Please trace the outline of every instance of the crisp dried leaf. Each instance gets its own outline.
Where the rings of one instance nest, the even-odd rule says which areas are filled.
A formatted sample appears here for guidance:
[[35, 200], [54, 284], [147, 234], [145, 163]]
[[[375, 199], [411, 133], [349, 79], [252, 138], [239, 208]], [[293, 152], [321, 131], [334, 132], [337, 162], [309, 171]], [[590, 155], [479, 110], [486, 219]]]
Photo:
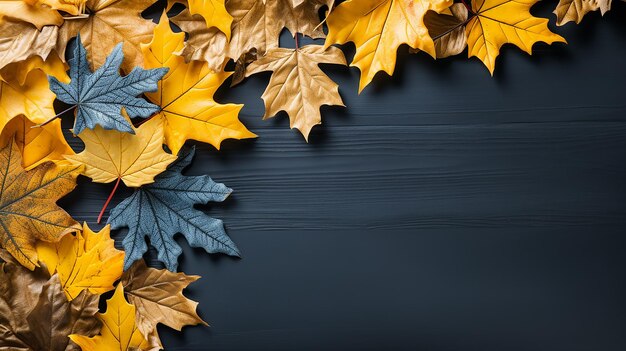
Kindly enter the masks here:
[[424, 17], [428, 10], [440, 12], [452, 5], [452, 0], [348, 0], [338, 5], [330, 14], [327, 19], [329, 31], [325, 44], [326, 48], [333, 44], [343, 44], [353, 41], [357, 49], [351, 65], [359, 68], [361, 72], [359, 87], [359, 93], [370, 83], [377, 72], [383, 71], [390, 75], [394, 72], [398, 47], [403, 44], [407, 44], [412, 48], [422, 50], [435, 57], [435, 45], [424, 23]]
[[51, 7], [48, 1], [30, 0], [0, 0], [0, 25], [1, 25], [7, 22], [26, 22], [35, 26], [40, 29], [47, 25], [59, 26], [63, 23], [63, 19], [60, 13], [55, 8]]
[[257, 55], [257, 50], [253, 48], [250, 51], [243, 54], [239, 57], [235, 63], [235, 68], [232, 76], [231, 83], [231, 87], [235, 86], [245, 79], [246, 69], [249, 64], [257, 60], [258, 56]]
[[65, 52], [65, 47], [70, 39], [80, 34], [87, 51], [90, 62], [93, 69], [100, 67], [106, 60], [107, 56], [119, 43], [123, 43], [124, 59], [122, 69], [126, 72], [130, 72], [134, 67], [142, 66], [143, 60], [141, 55], [140, 44], [150, 40], [154, 26], [153, 22], [142, 17], [141, 13], [157, 0], [87, 0], [86, 5], [89, 18], [65, 21], [59, 32], [59, 38], [57, 42], [57, 52]]
[[467, 47], [467, 39], [465, 25], [468, 18], [468, 13], [467, 8], [462, 4], [458, 3], [453, 5], [447, 10], [439, 14], [430, 10], [424, 17], [424, 21], [435, 44], [436, 58], [444, 58], [460, 54]]
[[549, 20], [532, 16], [529, 9], [539, 0], [474, 0], [472, 4], [472, 9], [475, 14], [470, 20], [466, 26], [469, 57], [475, 56], [481, 60], [492, 74], [495, 68], [495, 62], [501, 47], [505, 44], [514, 44], [529, 54], [532, 54], [532, 47], [535, 43], [540, 41], [550, 44], [557, 42], [567, 42], [562, 37], [550, 31], [547, 25]]
[[148, 99], [161, 107], [160, 116], [164, 120], [165, 138], [166, 143], [172, 152], [176, 155], [187, 139], [191, 139], [209, 143], [219, 149], [221, 142], [229, 138], [238, 139], [256, 137], [253, 133], [249, 132], [239, 120], [238, 114], [243, 105], [227, 104], [219, 104], [213, 99], [213, 95], [231, 73], [224, 72], [215, 72], [208, 68], [207, 64], [199, 61], [185, 63], [182, 57], [174, 54], [183, 48], [184, 33], [173, 33], [164, 14], [155, 30], [153, 41], [143, 46], [146, 68], [157, 68], [166, 67], [170, 70], [158, 84], [158, 91], [146, 94]]
[[228, 58], [227, 56], [228, 40], [225, 34], [213, 27], [208, 28], [202, 16], [198, 15], [193, 15], [186, 9], [170, 20], [188, 34], [188, 39], [185, 41], [183, 49], [175, 54], [185, 57], [185, 62], [196, 61], [206, 61], [210, 69], [216, 71], [222, 71]]
[[0, 150], [0, 177], [4, 180], [0, 186], [0, 239], [2, 243], [2, 247], [9, 251], [13, 257], [23, 265], [32, 270], [38, 265], [38, 258], [35, 246], [36, 239], [51, 242], [56, 242], [64, 235], [70, 232], [79, 230], [80, 226], [62, 209], [55, 204], [57, 200], [71, 191], [76, 185], [76, 177], [80, 171], [80, 167], [74, 166], [61, 166], [50, 163], [45, 163], [27, 172], [21, 167], [22, 160], [18, 146], [13, 141]]
[[92, 337], [79, 334], [70, 334], [70, 339], [80, 346], [83, 351], [95, 351], [114, 350], [125, 351], [133, 349], [138, 349], [143, 350], [150, 346], [149, 343], [139, 330], [135, 322], [135, 306], [128, 303], [124, 297], [124, 289], [119, 283], [111, 299], [107, 300], [107, 311], [103, 314], [98, 312], [98, 317], [102, 322], [102, 328], [100, 334]]
[[57, 243], [47, 243], [41, 242], [37, 243], [37, 250], [40, 261], [44, 263], [51, 275], [56, 273], [59, 277], [63, 289], [68, 299], [73, 301], [82, 291], [86, 290], [93, 294], [99, 295], [114, 289], [113, 283], [121, 277], [123, 269], [124, 252], [114, 248], [114, 240], [110, 238], [110, 227], [107, 226], [97, 233], [93, 232], [84, 222], [82, 232], [78, 232], [75, 236], [67, 235]]
[[307, 141], [312, 127], [321, 123], [320, 106], [325, 105], [335, 105], [344, 106], [338, 91], [338, 86], [319, 68], [319, 64], [333, 64], [346, 65], [345, 57], [340, 49], [333, 47], [326, 49], [319, 45], [308, 45], [298, 49], [279, 48], [268, 51], [266, 55], [253, 62], [247, 67], [246, 76], [265, 71], [273, 71], [269, 84], [262, 96], [265, 103], [265, 110], [264, 119], [272, 117], [281, 111], [286, 111], [290, 118], [290, 127], [299, 129]]
[[99, 332], [100, 326], [95, 316], [98, 310], [98, 296], [84, 292], [76, 299], [70, 302], [66, 299], [57, 276], [50, 278], [40, 269], [33, 272], [12, 263], [5, 263], [0, 265], [0, 331], [0, 350], [21, 350], [38, 351], [42, 350], [57, 351], [79, 351], [78, 347], [69, 341], [68, 335], [72, 333], [79, 333], [92, 336]]
[[137, 307], [137, 323], [143, 335], [148, 335], [156, 330], [157, 323], [161, 323], [180, 331], [186, 325], [207, 324], [195, 313], [198, 303], [185, 297], [182, 292], [189, 284], [199, 279], [199, 276], [189, 276], [183, 273], [174, 273], [167, 270], [161, 270], [147, 267], [143, 259], [139, 259], [123, 275], [121, 282], [124, 286], [128, 300]]
[[23, 115], [19, 115], [8, 122], [4, 127], [0, 136], [0, 145], [7, 145], [13, 138], [22, 154], [22, 165], [27, 171], [45, 162], [50, 161], [58, 163], [66, 159], [62, 155], [68, 155], [75, 154], [64, 138], [61, 127], [61, 121], [57, 119], [41, 127], [33, 128], [36, 124]]
[[285, 27], [293, 34], [300, 33], [315, 38], [323, 38], [324, 34], [321, 28], [318, 12], [322, 6], [330, 6], [333, 0], [310, 0], [301, 2], [300, 6], [294, 7], [292, 0], [226, 0], [226, 8], [233, 17], [232, 34], [230, 42], [229, 57], [236, 59], [253, 48], [257, 49], [259, 55], [263, 55], [268, 49], [278, 47], [280, 33]]
[[557, 16], [557, 25], [561, 26], [571, 21], [576, 23], [580, 23], [585, 15], [590, 12], [600, 10], [602, 16], [611, 9], [612, 0], [560, 0], [554, 12]]
[[136, 187], [153, 182], [156, 175], [164, 171], [169, 164], [177, 158], [165, 152], [162, 147], [163, 139], [163, 130], [162, 121], [158, 118], [152, 118], [136, 129], [136, 134], [125, 133], [114, 130], [105, 130], [98, 126], [95, 130], [85, 129], [79, 136], [86, 146], [84, 151], [75, 155], [65, 156], [71, 163], [77, 165], [85, 165], [84, 175], [99, 183], [108, 183], [120, 179], [129, 187]]
[[[45, 60], [52, 51], [54, 50], [58, 35], [58, 27], [54, 26], [45, 26], [40, 30], [28, 23], [22, 22], [4, 22], [0, 21], [0, 33], [2, 33], [2, 40], [0, 40], [0, 50], [3, 54], [0, 57], [0, 69], [1, 69], [12, 63], [22, 61], [34, 56], [38, 56]], [[0, 8], [5, 5], [0, 3]]]
[[138, 117], [148, 117], [159, 110], [158, 106], [152, 104], [137, 96], [145, 92], [156, 91], [158, 82], [167, 71], [167, 67], [150, 70], [135, 68], [128, 75], [123, 77], [119, 76], [119, 68], [124, 56], [121, 45], [116, 46], [102, 67], [92, 73], [87, 62], [87, 53], [79, 35], [73, 58], [70, 62], [70, 74], [71, 80], [69, 84], [65, 84], [54, 77], [50, 77], [50, 89], [56, 94], [58, 99], [69, 104], [76, 105], [76, 115], [73, 133], [79, 134], [85, 129], [93, 129], [98, 125], [106, 129], [111, 129], [133, 133], [133, 128], [122, 113], [122, 107], [131, 118]]
[[181, 154], [176, 162], [172, 163], [166, 171], [155, 178], [155, 183], [141, 187], [112, 210], [108, 222], [114, 230], [127, 226], [129, 230], [122, 243], [125, 249], [125, 269], [129, 268], [135, 260], [141, 259], [147, 248], [145, 237], [149, 237], [151, 244], [158, 250], [158, 259], [163, 262], [169, 270], [176, 271], [178, 257], [182, 250], [174, 239], [174, 234], [181, 233], [192, 247], [201, 247], [210, 253], [222, 252], [232, 256], [239, 256], [239, 252], [232, 240], [226, 235], [222, 221], [209, 217], [202, 212], [194, 208], [194, 204], [205, 204], [211, 201], [220, 203], [233, 191], [222, 184], [216, 183], [208, 176], [182, 176], [182, 170], [190, 164], [194, 154], [194, 150]]

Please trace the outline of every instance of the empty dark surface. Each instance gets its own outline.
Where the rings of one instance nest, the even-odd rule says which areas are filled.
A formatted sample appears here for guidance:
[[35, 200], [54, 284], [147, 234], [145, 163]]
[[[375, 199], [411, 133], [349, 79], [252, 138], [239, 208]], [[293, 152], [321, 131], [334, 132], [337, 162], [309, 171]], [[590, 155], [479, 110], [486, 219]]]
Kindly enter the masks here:
[[[219, 101], [245, 103], [241, 118], [260, 137], [256, 140], [225, 142], [221, 151], [200, 143], [190, 174], [206, 174], [236, 190], [225, 203], [202, 207], [212, 216], [223, 219], [229, 234], [243, 252], [243, 259], [209, 255], [179, 240], [184, 249], [179, 270], [204, 277], [187, 290], [188, 296], [200, 302], [200, 313], [212, 327], [185, 327], [182, 333], [164, 327], [159, 328], [166, 350], [347, 350], [374, 349], [524, 351], [626, 350], [626, 281], [624, 271], [626, 263], [626, 97], [624, 92], [626, 45], [626, 4], [615, 2], [614, 10], [601, 19], [598, 13], [589, 15], [580, 26], [569, 24], [555, 30], [567, 38], [570, 45], [536, 45], [532, 58], [515, 48], [505, 48], [493, 79], [478, 60], [461, 57], [434, 62], [429, 56], [400, 54], [396, 77], [381, 76], [358, 97], [358, 70], [328, 66], [326, 70], [337, 83], [348, 109], [323, 107], [324, 125], [314, 129], [308, 145], [295, 130], [291, 132], [286, 114], [264, 122], [261, 95], [269, 75], [257, 75], [232, 90], [225, 89], [218, 94]], [[96, 215], [113, 185], [92, 184], [82, 177], [78, 189], [61, 203], [72, 215], [95, 226]], [[113, 206], [131, 192], [126, 188], [114, 197]], [[538, 11], [548, 16], [552, 2]]]

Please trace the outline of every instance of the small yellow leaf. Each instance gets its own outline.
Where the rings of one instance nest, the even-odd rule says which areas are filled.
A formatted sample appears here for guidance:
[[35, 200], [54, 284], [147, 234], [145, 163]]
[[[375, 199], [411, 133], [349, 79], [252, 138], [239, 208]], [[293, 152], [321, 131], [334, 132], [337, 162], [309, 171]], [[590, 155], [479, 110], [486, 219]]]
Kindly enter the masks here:
[[111, 299], [107, 300], [107, 311], [103, 314], [99, 312], [98, 317], [102, 322], [102, 329], [100, 334], [93, 337], [74, 334], [69, 335], [70, 339], [81, 347], [83, 351], [107, 351], [111, 350], [126, 351], [139, 349], [142, 350], [149, 348], [150, 344], [139, 330], [135, 322], [135, 306], [127, 302], [124, 296], [124, 291], [122, 284], [118, 284], [114, 294]]
[[377, 72], [383, 71], [392, 76], [395, 68], [398, 47], [403, 44], [408, 44], [411, 48], [422, 50], [435, 57], [435, 46], [424, 23], [424, 17], [429, 9], [439, 13], [453, 4], [453, 0], [348, 0], [338, 5], [330, 14], [327, 19], [329, 31], [324, 47], [334, 44], [343, 44], [353, 41], [357, 49], [351, 65], [359, 68], [361, 72], [359, 88], [359, 93], [371, 82]]
[[564, 38], [550, 31], [547, 25], [549, 20], [532, 16], [529, 9], [539, 0], [476, 0], [471, 3], [475, 15], [466, 25], [468, 49], [468, 57], [476, 56], [484, 63], [492, 75], [495, 68], [495, 62], [501, 47], [505, 44], [514, 44], [529, 54], [532, 54], [532, 46], [537, 42], [542, 41], [549, 44], [556, 42], [566, 42]]
[[225, 0], [188, 0], [189, 12], [192, 14], [199, 14], [204, 18], [207, 28], [215, 27], [225, 34], [228, 40], [230, 40], [231, 32], [231, 26], [233, 18], [227, 11], [225, 5]]
[[52, 161], [56, 163], [67, 162], [63, 156], [74, 154], [73, 150], [67, 143], [63, 135], [61, 127], [61, 120], [57, 119], [41, 127], [33, 128], [36, 124], [23, 115], [20, 115], [10, 120], [5, 126], [0, 135], [0, 145], [5, 145], [14, 139], [22, 155], [22, 165], [27, 171], [47, 161]]
[[57, 272], [68, 301], [76, 298], [83, 290], [87, 290], [91, 293], [99, 295], [114, 289], [113, 283], [121, 277], [123, 270], [124, 252], [116, 249], [114, 245], [114, 240], [110, 238], [110, 229], [108, 225], [96, 234], [84, 222], [82, 232], [78, 232], [75, 236], [67, 235], [57, 243], [38, 242], [37, 249], [39, 260], [45, 264], [51, 275]]
[[164, 13], [155, 30], [153, 40], [148, 44], [141, 44], [145, 62], [145, 68], [156, 68], [167, 67], [169, 71], [159, 83], [158, 91], [145, 94], [149, 100], [162, 108], [160, 115], [164, 121], [165, 137], [166, 143], [172, 152], [176, 155], [187, 139], [191, 139], [209, 143], [219, 149], [221, 142], [229, 138], [238, 139], [256, 137], [238, 120], [238, 114], [243, 105], [229, 104], [219, 104], [212, 98], [215, 92], [230, 75], [230, 72], [216, 72], [209, 69], [206, 62], [196, 61], [185, 63], [183, 58], [174, 53], [184, 48], [184, 33], [173, 33], [169, 25], [169, 21]]
[[34, 69], [27, 74], [22, 85], [20, 82], [20, 73], [12, 64], [0, 71], [0, 105], [0, 128], [3, 128], [6, 123], [13, 118], [21, 114], [25, 115], [32, 121], [36, 123], [42, 123], [51, 117], [55, 115], [53, 104], [56, 95], [50, 91], [46, 73], [40, 69]]
[[65, 156], [72, 164], [85, 165], [84, 175], [99, 183], [109, 183], [120, 178], [128, 187], [136, 187], [154, 182], [154, 177], [166, 169], [177, 157], [167, 153], [163, 149], [163, 126], [160, 118], [152, 118], [136, 129], [136, 134], [125, 133], [115, 130], [105, 130], [99, 126], [94, 129], [85, 129], [79, 136], [86, 146], [84, 151], [75, 155]]

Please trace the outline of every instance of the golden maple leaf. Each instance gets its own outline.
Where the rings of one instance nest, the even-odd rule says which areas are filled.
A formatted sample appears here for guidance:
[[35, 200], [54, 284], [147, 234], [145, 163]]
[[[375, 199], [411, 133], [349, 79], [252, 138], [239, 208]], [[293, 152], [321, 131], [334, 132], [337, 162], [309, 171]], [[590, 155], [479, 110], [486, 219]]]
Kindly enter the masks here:
[[80, 167], [72, 166], [60, 166], [53, 163], [45, 163], [29, 171], [24, 171], [21, 165], [22, 161], [19, 148], [13, 141], [0, 150], [0, 177], [4, 180], [0, 186], [0, 238], [1, 246], [11, 253], [13, 257], [23, 265], [31, 270], [38, 266], [38, 257], [35, 247], [36, 240], [51, 242], [58, 241], [64, 234], [81, 229], [79, 225], [62, 209], [55, 204], [57, 200], [71, 191], [76, 185], [76, 177], [80, 171]]
[[57, 273], [66, 296], [70, 301], [77, 297], [82, 291], [87, 290], [91, 293], [99, 295], [114, 289], [113, 283], [121, 277], [123, 270], [124, 252], [114, 248], [114, 240], [110, 238], [110, 226], [106, 226], [98, 233], [93, 232], [84, 222], [82, 230], [75, 235], [66, 235], [57, 243], [37, 242], [37, 251], [40, 261], [45, 264], [51, 275]]
[[566, 42], [564, 38], [550, 31], [547, 25], [549, 20], [535, 17], [530, 14], [530, 8], [539, 0], [476, 0], [471, 2], [474, 15], [469, 21], [466, 26], [469, 57], [476, 56], [484, 63], [492, 75], [495, 68], [495, 62], [501, 47], [505, 44], [514, 44], [529, 54], [532, 54], [532, 46], [537, 42], [542, 41], [549, 44], [556, 42]]
[[[2, 0], [0, 3], [0, 24], [8, 22], [27, 22], [37, 27], [37, 29], [41, 29], [47, 25], [52, 25], [57, 26], [63, 24], [63, 19], [61, 15], [58, 11], [60, 8], [53, 8], [49, 2], [51, 1], [29, 0]], [[66, 8], [66, 12], [71, 11], [72, 7]]]
[[127, 302], [124, 296], [124, 291], [122, 284], [118, 284], [114, 294], [107, 302], [107, 309], [105, 313], [99, 313], [98, 317], [102, 322], [102, 328], [100, 334], [92, 337], [75, 334], [68, 335], [70, 339], [81, 347], [82, 351], [93, 351], [116, 350], [123, 351], [138, 350], [144, 350], [150, 347], [150, 344], [138, 329], [135, 316], [136, 310], [135, 306]]
[[561, 26], [571, 21], [578, 23], [580, 23], [585, 15], [590, 12], [600, 10], [602, 16], [611, 9], [612, 0], [560, 0], [553, 13], [557, 15], [557, 25]]
[[167, 165], [175, 160], [176, 156], [167, 153], [162, 149], [163, 139], [163, 132], [162, 121], [158, 118], [152, 118], [135, 130], [137, 134], [133, 134], [112, 130], [105, 130], [99, 126], [92, 130], [86, 129], [78, 135], [85, 144], [85, 150], [78, 154], [65, 156], [71, 163], [77, 165], [85, 165], [83, 174], [98, 183], [108, 183], [116, 180], [120, 180], [130, 187], [136, 187], [154, 182], [154, 177], [166, 169]]
[[320, 106], [325, 105], [335, 105], [344, 106], [338, 91], [338, 86], [319, 68], [318, 64], [335, 64], [346, 65], [345, 57], [340, 49], [333, 47], [326, 49], [320, 45], [309, 45], [296, 49], [276, 48], [268, 51], [266, 55], [253, 62], [247, 67], [246, 76], [265, 71], [273, 71], [269, 84], [262, 96], [266, 110], [263, 118], [266, 119], [274, 116], [280, 111], [286, 111], [290, 119], [290, 127], [299, 129], [307, 141], [312, 127], [321, 123]]
[[155, 332], [158, 322], [180, 331], [186, 325], [207, 324], [197, 315], [196, 310], [198, 303], [185, 297], [182, 292], [189, 284], [199, 279], [199, 276], [190, 276], [183, 273], [171, 272], [165, 269], [156, 269], [147, 267], [144, 261], [140, 258], [123, 274], [121, 282], [126, 292], [129, 302], [135, 305], [137, 309], [137, 323], [139, 328], [145, 336]]
[[142, 17], [140, 13], [153, 4], [156, 0], [87, 0], [86, 5], [89, 16], [83, 19], [66, 20], [60, 28], [57, 49], [59, 53], [64, 53], [68, 41], [80, 33], [82, 42], [85, 46], [93, 69], [99, 68], [105, 61], [108, 55], [118, 43], [123, 43], [124, 59], [122, 69], [128, 73], [136, 66], [141, 66], [143, 61], [140, 48], [140, 44], [150, 40], [154, 26], [153, 22]]
[[231, 34], [231, 26], [233, 18], [227, 11], [225, 5], [225, 0], [187, 0], [189, 12], [193, 14], [201, 15], [206, 24], [206, 28], [210, 28], [214, 27], [226, 35], [227, 40], [230, 40]]
[[394, 72], [398, 47], [403, 44], [408, 44], [411, 48], [422, 50], [435, 57], [436, 53], [434, 44], [424, 23], [424, 16], [428, 10], [440, 12], [452, 5], [452, 0], [348, 0], [338, 5], [330, 14], [327, 19], [329, 31], [325, 43], [325, 47], [335, 44], [343, 44], [353, 41], [357, 49], [351, 65], [359, 68], [361, 72], [359, 87], [359, 93], [370, 83], [377, 72], [383, 71], [390, 75]]
[[67, 162], [63, 156], [75, 153], [67, 143], [62, 132], [60, 119], [56, 119], [46, 125], [36, 128], [33, 126], [37, 125], [23, 115], [19, 115], [8, 122], [4, 127], [0, 136], [0, 145], [5, 145], [14, 139], [22, 155], [22, 165], [27, 171], [45, 162], [50, 161], [57, 163]]
[[174, 54], [183, 48], [184, 33], [173, 33], [169, 26], [168, 18], [163, 14], [150, 43], [142, 45], [145, 59], [145, 68], [169, 67], [169, 71], [158, 84], [158, 91], [145, 94], [150, 101], [161, 107], [160, 115], [164, 122], [165, 138], [166, 143], [173, 153], [176, 155], [186, 140], [191, 139], [209, 143], [219, 149], [221, 142], [226, 139], [231, 138], [238, 139], [256, 137], [238, 119], [238, 114], [243, 105], [229, 104], [220, 104], [214, 101], [213, 94], [231, 74], [230, 72], [213, 72], [204, 62], [196, 61], [185, 63], [182, 57]]

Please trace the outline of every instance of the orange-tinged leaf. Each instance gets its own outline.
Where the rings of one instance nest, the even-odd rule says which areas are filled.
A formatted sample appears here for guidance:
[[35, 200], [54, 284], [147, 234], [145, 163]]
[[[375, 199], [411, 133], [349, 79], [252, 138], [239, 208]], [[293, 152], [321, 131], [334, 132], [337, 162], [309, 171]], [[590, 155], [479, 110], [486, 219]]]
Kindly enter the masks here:
[[182, 292], [189, 284], [200, 278], [199, 276], [190, 276], [183, 273], [171, 272], [165, 269], [155, 269], [146, 266], [144, 260], [139, 259], [123, 275], [121, 282], [124, 286], [129, 301], [137, 307], [137, 323], [139, 328], [144, 335], [148, 335], [156, 330], [156, 324], [161, 323], [180, 331], [186, 325], [207, 324], [195, 313], [198, 303], [185, 297]]
[[424, 17], [428, 10], [440, 12], [452, 5], [452, 0], [348, 0], [338, 5], [330, 14], [327, 19], [329, 31], [325, 43], [326, 47], [335, 44], [343, 44], [353, 41], [357, 49], [351, 65], [359, 68], [361, 72], [359, 87], [359, 93], [370, 83], [377, 72], [383, 71], [392, 76], [395, 68], [398, 47], [403, 44], [408, 44], [411, 48], [422, 50], [435, 57], [435, 46], [424, 23]]
[[86, 129], [78, 135], [85, 144], [85, 150], [79, 154], [66, 156], [67, 160], [76, 165], [85, 165], [84, 175], [91, 178], [94, 182], [103, 183], [113, 182], [119, 178], [129, 187], [136, 187], [154, 182], [154, 177], [166, 169], [170, 163], [176, 160], [176, 156], [166, 153], [163, 149], [163, 130], [162, 121], [158, 118], [152, 118], [135, 130], [135, 134], [126, 133], [115, 130], [106, 130], [99, 126], [94, 129]]
[[80, 346], [83, 351], [103, 351], [113, 350], [124, 351], [136, 349], [143, 350], [151, 346], [147, 339], [141, 334], [136, 324], [135, 313], [135, 306], [128, 303], [124, 297], [124, 291], [122, 284], [118, 284], [114, 294], [111, 299], [107, 300], [107, 309], [105, 313], [99, 313], [98, 317], [102, 322], [101, 334], [91, 337], [75, 334], [70, 334], [70, 339]]
[[0, 24], [5, 22], [14, 21], [22, 21], [30, 23], [34, 25], [39, 29], [46, 25], [53, 25], [57, 26], [63, 24], [63, 19], [60, 13], [50, 6], [49, 1], [29, 0], [2, 0], [0, 3]]
[[50, 161], [57, 163], [62, 163], [66, 159], [62, 156], [75, 154], [64, 138], [61, 127], [61, 120], [57, 119], [41, 127], [33, 128], [36, 124], [23, 115], [19, 115], [8, 122], [5, 126], [0, 135], [0, 145], [5, 145], [14, 139], [22, 155], [22, 165], [27, 171], [45, 162]]
[[550, 44], [557, 42], [567, 42], [562, 37], [550, 31], [547, 25], [549, 20], [535, 17], [530, 14], [530, 8], [539, 0], [476, 0], [471, 2], [474, 15], [466, 25], [468, 49], [468, 57], [475, 56], [481, 60], [493, 75], [495, 67], [495, 62], [501, 47], [505, 44], [514, 44], [529, 54], [532, 54], [532, 47], [535, 43], [540, 41]]
[[209, 143], [219, 149], [222, 141], [230, 138], [239, 139], [255, 137], [238, 119], [238, 114], [243, 105], [229, 104], [219, 104], [213, 99], [213, 95], [231, 73], [227, 72], [216, 72], [208, 68], [206, 62], [194, 61], [185, 63], [183, 58], [174, 54], [183, 48], [184, 33], [173, 33], [164, 14], [155, 30], [153, 40], [148, 44], [142, 45], [146, 68], [155, 68], [166, 67], [170, 70], [158, 84], [158, 91], [151, 93], [146, 93], [148, 100], [161, 107], [160, 115], [164, 122], [165, 138], [166, 143], [172, 152], [176, 155], [187, 139], [191, 139]]
[[246, 70], [246, 76], [265, 71], [273, 71], [269, 84], [262, 96], [266, 110], [264, 119], [275, 116], [279, 111], [286, 111], [290, 119], [290, 127], [299, 129], [307, 141], [312, 127], [321, 123], [320, 106], [325, 105], [335, 105], [344, 106], [338, 91], [338, 86], [319, 68], [318, 64], [334, 64], [345, 65], [346, 61], [342, 51], [334, 46], [326, 49], [319, 45], [308, 45], [298, 49], [277, 48], [269, 50], [266, 55], [251, 63]]
[[68, 300], [74, 300], [82, 291], [86, 290], [93, 294], [99, 295], [114, 289], [113, 283], [121, 277], [123, 270], [124, 252], [116, 249], [114, 245], [114, 240], [110, 238], [110, 229], [108, 225], [96, 234], [84, 222], [82, 232], [78, 232], [75, 236], [67, 235], [56, 243], [38, 242], [37, 249], [39, 260], [44, 263], [51, 275], [57, 273]]
[[55, 204], [57, 200], [72, 190], [76, 184], [76, 177], [80, 171], [80, 167], [55, 165], [54, 163], [45, 163], [29, 171], [23, 171], [20, 151], [15, 142], [11, 142], [0, 150], [0, 177], [3, 181], [0, 185], [0, 241], [5, 249], [20, 263], [31, 270], [38, 266], [38, 257], [35, 247], [36, 240], [51, 242], [57, 242], [64, 234], [81, 229], [79, 225], [62, 209]]

